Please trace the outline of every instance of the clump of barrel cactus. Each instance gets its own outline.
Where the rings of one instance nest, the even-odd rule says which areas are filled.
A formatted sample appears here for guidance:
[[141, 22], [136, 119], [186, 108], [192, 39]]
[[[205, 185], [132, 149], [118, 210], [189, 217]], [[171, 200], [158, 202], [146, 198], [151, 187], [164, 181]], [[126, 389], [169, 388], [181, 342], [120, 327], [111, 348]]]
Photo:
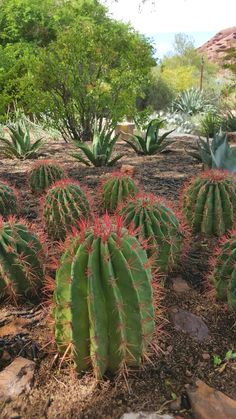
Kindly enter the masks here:
[[97, 379], [102, 377], [107, 369], [115, 373], [128, 365], [133, 366], [140, 365], [150, 343], [154, 329], [154, 318], [153, 297], [151, 284], [152, 276], [146, 253], [136, 238], [128, 233], [122, 226], [120, 219], [116, 219], [114, 225], [107, 213], [102, 220], [96, 220], [93, 226], [87, 228], [84, 223], [79, 233], [68, 241], [65, 246], [66, 250], [61, 260], [60, 266], [56, 275], [56, 287], [54, 293], [54, 301], [55, 337], [59, 350], [65, 357], [69, 355], [73, 360], [78, 371], [83, 371], [92, 366]]
[[101, 192], [101, 196], [102, 200], [103, 208], [111, 212], [115, 211], [117, 207], [120, 203], [125, 201], [129, 197], [135, 196], [138, 191], [138, 188], [136, 184], [133, 179], [129, 176], [120, 172], [115, 172], [108, 178], [102, 183]]
[[236, 222], [236, 176], [227, 172], [216, 170], [210, 170], [200, 174], [192, 179], [185, 189], [182, 196], [182, 208], [184, 217], [189, 225], [190, 225], [194, 233], [204, 233], [210, 235], [222, 236], [227, 231], [233, 228]]
[[227, 301], [230, 307], [234, 310], [236, 310], [236, 230], [231, 233], [229, 237], [224, 237], [216, 248], [214, 256], [211, 263], [212, 271], [209, 277], [210, 282], [214, 287], [216, 292], [216, 296], [218, 300]]
[[61, 179], [65, 178], [65, 173], [62, 167], [56, 163], [52, 161], [48, 160], [41, 160], [34, 164], [29, 174], [29, 184], [32, 192], [40, 194], [49, 188], [52, 184]]
[[44, 280], [45, 274], [45, 253], [41, 242], [38, 236], [34, 233], [29, 225], [23, 220], [17, 220], [13, 217], [10, 217], [5, 223], [1, 217], [0, 220], [0, 298], [8, 298], [15, 302], [19, 299], [23, 298], [32, 300], [38, 296]]
[[0, 216], [6, 217], [7, 216], [17, 214], [18, 210], [18, 199], [16, 191], [7, 183], [2, 181], [0, 181]]
[[64, 179], [53, 184], [42, 201], [42, 211], [48, 235], [55, 240], [64, 240], [67, 234], [73, 230], [79, 228], [79, 221], [84, 218], [86, 219], [91, 217], [91, 210], [87, 195], [76, 181], [69, 179]]
[[148, 255], [153, 257], [155, 264], [161, 273], [165, 273], [169, 270], [173, 269], [179, 262], [182, 251], [186, 229], [185, 232], [182, 224], [171, 208], [171, 204], [151, 194], [144, 194], [140, 193], [134, 198], [130, 199], [118, 209], [118, 213], [122, 216], [126, 226], [133, 228], [138, 238], [147, 242], [148, 246]]

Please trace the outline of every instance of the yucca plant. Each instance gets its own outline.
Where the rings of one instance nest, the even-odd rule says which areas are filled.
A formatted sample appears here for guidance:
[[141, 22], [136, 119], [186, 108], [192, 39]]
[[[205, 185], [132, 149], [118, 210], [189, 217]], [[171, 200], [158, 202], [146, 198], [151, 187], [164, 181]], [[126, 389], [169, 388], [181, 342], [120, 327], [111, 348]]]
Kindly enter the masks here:
[[165, 121], [159, 118], [152, 120], [148, 125], [146, 133], [144, 138], [139, 135], [132, 135], [130, 139], [122, 139], [128, 144], [129, 144], [138, 155], [151, 155], [155, 154], [160, 153], [165, 150], [167, 146], [174, 142], [173, 140], [166, 140], [167, 136], [174, 131], [174, 129], [167, 132], [159, 136], [159, 130], [165, 127]]
[[82, 142], [74, 142], [75, 146], [80, 149], [83, 154], [79, 153], [72, 153], [70, 154], [79, 161], [87, 166], [91, 166], [92, 165], [96, 167], [106, 166], [110, 166], [114, 165], [117, 161], [123, 157], [123, 154], [120, 154], [111, 159], [111, 156], [115, 145], [119, 137], [119, 133], [112, 138], [113, 131], [108, 131], [106, 127], [101, 130], [99, 130], [98, 124], [95, 124], [92, 142], [92, 146], [91, 147], [86, 144]]
[[2, 144], [1, 151], [2, 155], [8, 158], [12, 158], [23, 159], [21, 160], [32, 158], [42, 145], [42, 139], [39, 139], [32, 143], [30, 135], [30, 131], [26, 124], [21, 122], [16, 123], [8, 126], [10, 133], [10, 140], [4, 137], [0, 137], [0, 141]]
[[222, 117], [216, 112], [209, 112], [204, 115], [200, 121], [200, 133], [205, 137], [210, 138], [214, 138], [215, 135], [220, 131], [222, 124]]

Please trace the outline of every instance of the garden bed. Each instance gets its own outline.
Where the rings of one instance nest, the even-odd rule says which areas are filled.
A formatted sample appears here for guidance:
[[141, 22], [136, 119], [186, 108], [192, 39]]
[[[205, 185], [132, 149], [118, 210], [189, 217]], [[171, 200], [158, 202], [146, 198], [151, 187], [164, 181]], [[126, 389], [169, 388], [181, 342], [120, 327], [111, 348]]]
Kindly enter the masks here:
[[[36, 321], [25, 326], [18, 335], [0, 336], [0, 345], [5, 347], [4, 357], [0, 359], [1, 369], [7, 365], [18, 355], [35, 360], [37, 365], [33, 387], [29, 394], [3, 406], [2, 417], [44, 418], [120, 418], [123, 413], [131, 411], [151, 411], [170, 412], [175, 398], [181, 396], [181, 406], [176, 406], [180, 416], [192, 418], [186, 394], [186, 385], [194, 382], [197, 377], [231, 397], [236, 398], [235, 378], [236, 368], [234, 361], [228, 362], [225, 368], [216, 368], [213, 364], [213, 355], [218, 355], [223, 359], [227, 351], [235, 349], [236, 336], [235, 315], [224, 305], [215, 302], [207, 292], [203, 292], [203, 281], [208, 268], [208, 261], [214, 242], [197, 237], [192, 240], [190, 253], [179, 271], [171, 274], [167, 280], [161, 304], [163, 308], [163, 327], [158, 342], [158, 353], [151, 357], [151, 363], [147, 363], [141, 371], [130, 371], [128, 377], [116, 377], [106, 376], [104, 381], [97, 383], [89, 372], [79, 378], [67, 364], [60, 365], [60, 361], [55, 357], [55, 348], [52, 342], [52, 329], [48, 305], [38, 306]], [[65, 166], [69, 175], [88, 187], [94, 197], [101, 176], [118, 168], [123, 164], [135, 165], [135, 177], [146, 191], [169, 198], [177, 207], [179, 193], [184, 182], [201, 170], [201, 165], [195, 164], [185, 152], [186, 145], [191, 139], [187, 137], [179, 137], [168, 151], [160, 155], [143, 157], [138, 157], [123, 143], [118, 144], [117, 151], [125, 151], [126, 155], [115, 168], [87, 168], [78, 163], [69, 153], [71, 145], [60, 142], [49, 141], [41, 151], [40, 157], [54, 159]], [[0, 179], [7, 180], [20, 190], [22, 202], [21, 216], [39, 224], [38, 215], [38, 198], [32, 195], [27, 185], [27, 172], [32, 164], [32, 159], [24, 162], [2, 159], [0, 169]], [[207, 335], [201, 340], [175, 328], [170, 316], [176, 308], [185, 310], [200, 317], [208, 329]], [[25, 319], [31, 308], [21, 307], [17, 309], [2, 303], [0, 315], [0, 319], [9, 315], [9, 319]], [[182, 277], [190, 286], [183, 292], [172, 286], [176, 279]]]

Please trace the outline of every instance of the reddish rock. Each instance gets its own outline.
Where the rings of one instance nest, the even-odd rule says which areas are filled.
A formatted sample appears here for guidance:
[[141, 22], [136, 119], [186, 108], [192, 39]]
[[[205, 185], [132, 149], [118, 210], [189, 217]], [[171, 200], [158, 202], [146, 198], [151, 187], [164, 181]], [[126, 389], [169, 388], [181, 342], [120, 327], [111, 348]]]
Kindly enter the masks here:
[[187, 393], [190, 401], [193, 414], [195, 419], [236, 419], [236, 401], [230, 398], [221, 392], [214, 389], [210, 387], [200, 380], [196, 380], [196, 387], [192, 388], [192, 387], [187, 388]]
[[198, 48], [198, 52], [202, 53], [207, 55], [209, 60], [216, 63], [220, 63], [225, 53], [225, 50], [231, 47], [236, 47], [236, 26], [234, 26], [234, 27], [223, 30], [218, 33], [200, 47]]
[[33, 361], [26, 359], [22, 357], [18, 357], [7, 367], [2, 371], [0, 373], [0, 401], [7, 401], [11, 400], [15, 398], [24, 392], [24, 393], [28, 393], [30, 391], [33, 379], [35, 367], [35, 363]]
[[176, 330], [179, 330], [188, 334], [192, 337], [200, 341], [204, 340], [208, 335], [209, 333], [208, 328], [201, 318], [187, 311], [180, 308], [172, 308], [170, 311], [170, 316]]

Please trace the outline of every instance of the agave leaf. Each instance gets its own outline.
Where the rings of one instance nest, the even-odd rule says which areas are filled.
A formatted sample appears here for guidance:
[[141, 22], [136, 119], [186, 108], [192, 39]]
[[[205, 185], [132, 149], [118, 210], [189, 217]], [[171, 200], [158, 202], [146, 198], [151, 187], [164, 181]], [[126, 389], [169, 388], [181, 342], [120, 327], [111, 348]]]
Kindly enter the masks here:
[[85, 159], [78, 153], [70, 153], [70, 155], [78, 160], [82, 163], [86, 165], [86, 166], [90, 166], [90, 163]]
[[108, 166], [111, 166], [115, 164], [118, 160], [122, 158], [125, 154], [120, 154], [118, 155], [114, 158], [108, 162]]
[[[133, 141], [132, 143], [133, 140], [123, 139], [126, 143], [130, 145], [137, 154], [142, 154], [142, 152], [140, 150], [140, 145], [138, 141], [137, 141], [135, 145]], [[137, 145], [138, 143], [138, 147]]]

